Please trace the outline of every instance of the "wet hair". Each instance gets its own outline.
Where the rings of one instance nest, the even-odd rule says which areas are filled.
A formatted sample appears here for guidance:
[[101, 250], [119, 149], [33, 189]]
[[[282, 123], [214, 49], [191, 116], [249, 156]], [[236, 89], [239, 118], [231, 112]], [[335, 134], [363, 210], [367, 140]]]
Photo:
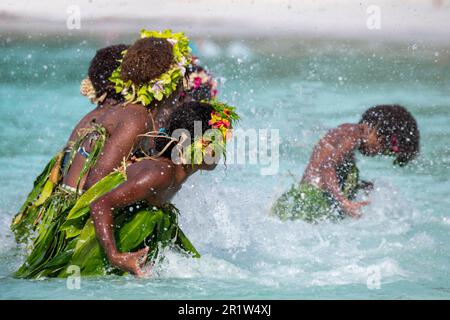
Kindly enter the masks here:
[[377, 135], [384, 143], [385, 153], [395, 154], [396, 158], [394, 164], [404, 165], [414, 158], [415, 158], [419, 151], [419, 147], [420, 135], [416, 121], [410, 112], [400, 105], [380, 105], [367, 109], [363, 114], [360, 123], [364, 123], [377, 130]]
[[[185, 93], [192, 97], [192, 99], [197, 101], [206, 100], [210, 100], [212, 97], [212, 89], [211, 85], [209, 83], [205, 84], [201, 84], [199, 88], [188, 90]], [[196, 72], [199, 73], [203, 72], [207, 72], [204, 68], [198, 65], [190, 64], [187, 69], [186, 72], [186, 78], [189, 82], [189, 78], [191, 74]]]
[[123, 44], [118, 44], [99, 49], [91, 61], [88, 71], [89, 78], [96, 92], [96, 96], [99, 97], [106, 93], [108, 98], [114, 99], [118, 101], [122, 101], [123, 97], [120, 93], [116, 93], [114, 85], [108, 79], [112, 73], [120, 64], [119, 60], [122, 60], [122, 52], [130, 46]]
[[155, 38], [151, 37], [137, 40], [128, 50], [123, 59], [121, 70], [121, 76], [124, 81], [131, 80], [136, 85], [140, 85], [153, 79], [168, 71], [174, 60], [172, 49], [172, 44], [165, 39]]
[[[195, 137], [194, 126], [194, 122], [198, 121], [201, 122], [202, 134], [209, 129], [211, 129], [209, 122], [213, 109], [210, 104], [196, 101], [184, 103], [171, 114], [167, 131], [168, 136], [171, 136], [174, 131], [178, 129], [185, 129], [190, 133], [191, 143], [197, 138], [199, 133]], [[161, 152], [169, 141], [167, 138], [155, 138], [155, 148], [157, 152]], [[172, 149], [176, 145], [174, 143], [161, 155], [170, 158]]]

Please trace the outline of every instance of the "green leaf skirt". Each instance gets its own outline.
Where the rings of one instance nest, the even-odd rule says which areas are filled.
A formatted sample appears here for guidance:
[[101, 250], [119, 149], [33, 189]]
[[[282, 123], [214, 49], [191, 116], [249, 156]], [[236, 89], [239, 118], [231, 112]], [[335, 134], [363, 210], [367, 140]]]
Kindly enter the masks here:
[[[64, 169], [61, 166], [61, 162], [64, 155], [64, 151], [60, 151], [50, 160], [41, 173], [35, 180], [33, 187], [26, 200], [14, 218], [11, 227], [17, 242], [21, 243], [28, 242], [36, 231], [45, 211], [45, 205], [46, 201], [55, 191], [61, 182], [63, 174], [67, 173], [77, 153], [78, 148], [89, 138], [92, 149], [83, 166], [79, 174], [78, 184], [95, 164], [103, 148], [108, 135], [105, 129], [101, 126], [93, 123], [91, 127], [81, 130], [75, 142], [73, 142], [67, 163], [68, 163]], [[52, 171], [57, 174], [52, 178]]]
[[[27, 198], [17, 214], [14, 217], [11, 225], [11, 229], [18, 243], [26, 243], [37, 227], [38, 222], [41, 218], [40, 211], [42, 204], [40, 200], [44, 200], [43, 197], [48, 196], [54, 191], [49, 180], [50, 173], [56, 161], [58, 155], [57, 153], [47, 164], [42, 172], [35, 180], [31, 192], [28, 194]], [[49, 184], [51, 189], [46, 192], [44, 191]]]
[[[312, 223], [316, 223], [323, 220], [328, 220], [337, 221], [343, 219], [345, 215], [338, 202], [327, 192], [309, 183], [294, 183], [291, 188], [280, 196], [273, 205], [271, 211], [282, 220], [291, 220], [300, 219]], [[354, 161], [347, 159], [344, 163], [337, 171], [341, 190], [346, 198], [353, 199], [359, 188], [359, 171]]]
[[[125, 181], [120, 171], [114, 172], [105, 177], [80, 196], [75, 192], [67, 190], [61, 186], [61, 175], [68, 171], [79, 148], [87, 139], [91, 139], [91, 150], [78, 178], [78, 183], [95, 164], [104, 146], [107, 136], [106, 130], [99, 125], [94, 124], [89, 128], [83, 130], [73, 144], [68, 160], [68, 164], [64, 170], [61, 167], [62, 151], [55, 155], [34, 182], [33, 188], [11, 224], [11, 229], [18, 243], [26, 243], [28, 252], [25, 262], [14, 275], [19, 278], [60, 277], [67, 277], [67, 267], [76, 266], [80, 269], [81, 275], [123, 274], [119, 270], [112, 268], [105, 257], [104, 253], [96, 238], [93, 224], [90, 215], [90, 204], [96, 199]], [[200, 255], [181, 230], [178, 224], [178, 210], [171, 204], [158, 209], [145, 203], [137, 203], [129, 207], [114, 212], [116, 242], [119, 250], [125, 252], [136, 250], [145, 246], [150, 246], [148, 261], [157, 257], [159, 248], [171, 245], [196, 257]], [[52, 173], [58, 172], [58, 178], [51, 177]]]
[[337, 220], [342, 218], [342, 214], [340, 212], [336, 202], [328, 193], [310, 184], [304, 183], [299, 184], [293, 184], [289, 190], [281, 195], [272, 207], [272, 213], [278, 216], [282, 220], [291, 220], [300, 219], [312, 223], [328, 219]]
[[[72, 266], [78, 267], [81, 275], [93, 275], [124, 274], [121, 271], [110, 266], [100, 245], [96, 238], [94, 227], [90, 214], [90, 204], [100, 196], [108, 192], [120, 184], [125, 180], [120, 172], [113, 172], [98, 182], [80, 196], [59, 186], [52, 193], [39, 208], [40, 221], [34, 228], [34, 236], [30, 236], [31, 244], [29, 253], [24, 263], [15, 273], [16, 278], [68, 277], [67, 269]], [[148, 261], [152, 261], [158, 256], [158, 252], [162, 247], [171, 246], [196, 258], [200, 255], [179, 227], [178, 222], [179, 211], [172, 205], [168, 204], [161, 208], [157, 208], [142, 202], [114, 212], [116, 244], [121, 252], [135, 251], [145, 246], [150, 246]], [[20, 236], [20, 229], [16, 229], [16, 234]]]

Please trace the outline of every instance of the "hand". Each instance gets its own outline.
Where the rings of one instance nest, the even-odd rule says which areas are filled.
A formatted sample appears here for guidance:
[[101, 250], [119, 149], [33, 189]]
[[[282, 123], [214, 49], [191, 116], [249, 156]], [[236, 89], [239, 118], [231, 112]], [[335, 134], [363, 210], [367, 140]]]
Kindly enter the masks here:
[[342, 202], [342, 207], [347, 214], [352, 217], [357, 219], [361, 217], [360, 208], [369, 204], [371, 202], [367, 201], [355, 202], [348, 200], [344, 200], [346, 201]]
[[136, 252], [120, 253], [113, 254], [109, 259], [109, 262], [114, 266], [124, 271], [129, 272], [139, 277], [145, 276], [142, 270], [143, 265], [144, 266], [149, 249], [149, 247], [146, 247]]

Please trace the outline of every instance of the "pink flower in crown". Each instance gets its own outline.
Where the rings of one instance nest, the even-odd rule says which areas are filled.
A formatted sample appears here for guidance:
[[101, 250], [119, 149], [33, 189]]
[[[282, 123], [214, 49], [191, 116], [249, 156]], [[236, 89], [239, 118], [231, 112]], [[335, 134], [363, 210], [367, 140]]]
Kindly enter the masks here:
[[197, 89], [201, 87], [202, 83], [202, 78], [198, 76], [196, 78], [195, 76], [193, 83], [194, 81], [194, 88]]
[[212, 128], [217, 129], [222, 127], [223, 125], [223, 124], [222, 120], [220, 120], [218, 121], [212, 125]]

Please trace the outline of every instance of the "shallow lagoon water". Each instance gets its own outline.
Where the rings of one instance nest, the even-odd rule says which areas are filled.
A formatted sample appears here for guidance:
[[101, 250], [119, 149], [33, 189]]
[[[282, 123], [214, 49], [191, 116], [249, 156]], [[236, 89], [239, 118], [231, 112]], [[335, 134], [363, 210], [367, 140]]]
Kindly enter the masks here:
[[[220, 39], [198, 41], [199, 56], [221, 81], [220, 97], [239, 107], [242, 117], [240, 128], [279, 128], [281, 137], [279, 170], [275, 176], [260, 175], [261, 164], [231, 165], [191, 177], [173, 201], [180, 210], [183, 229], [203, 255], [201, 259], [189, 259], [169, 250], [148, 278], [120, 277], [82, 278], [80, 290], [68, 290], [65, 280], [46, 279], [30, 281], [13, 279], [10, 275], [22, 262], [21, 250], [15, 245], [9, 230], [10, 220], [26, 196], [35, 177], [50, 157], [63, 145], [76, 121], [93, 106], [79, 94], [79, 82], [85, 76], [90, 58], [105, 43], [95, 38], [86, 39], [49, 37], [25, 39], [13, 36], [1, 36], [0, 53], [0, 298], [27, 299], [200, 299], [223, 298], [268, 299], [367, 298], [371, 299], [450, 298], [449, 244], [450, 238], [450, 95], [450, 46], [415, 43], [370, 43], [355, 41], [285, 39], [281, 40], [257, 39], [243, 41]], [[356, 122], [367, 107], [383, 103], [399, 103], [408, 107], [417, 118], [421, 130], [422, 152], [417, 161], [405, 168], [393, 168], [391, 159], [357, 157], [362, 177], [374, 181], [375, 189], [370, 196], [371, 204], [363, 210], [363, 219], [313, 225], [302, 222], [281, 222], [268, 214], [271, 203], [292, 183], [299, 180], [315, 142], [327, 129], [345, 122]]]

